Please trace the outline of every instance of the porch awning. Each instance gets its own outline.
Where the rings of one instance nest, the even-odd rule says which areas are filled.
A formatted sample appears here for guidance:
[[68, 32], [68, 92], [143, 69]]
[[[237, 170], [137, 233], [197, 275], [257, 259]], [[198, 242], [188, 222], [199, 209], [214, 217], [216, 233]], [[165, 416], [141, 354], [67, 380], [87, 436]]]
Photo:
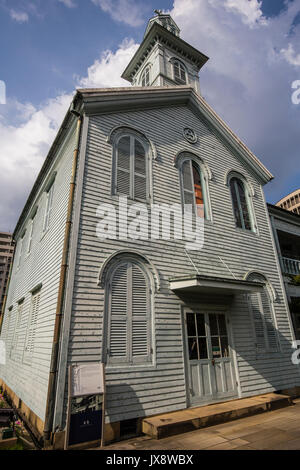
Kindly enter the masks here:
[[230, 278], [221, 278], [203, 275], [192, 275], [188, 276], [183, 276], [171, 278], [169, 280], [171, 290], [179, 293], [197, 293], [220, 294], [229, 295], [256, 292], [260, 292], [263, 290], [264, 284], [259, 282], [254, 282]]

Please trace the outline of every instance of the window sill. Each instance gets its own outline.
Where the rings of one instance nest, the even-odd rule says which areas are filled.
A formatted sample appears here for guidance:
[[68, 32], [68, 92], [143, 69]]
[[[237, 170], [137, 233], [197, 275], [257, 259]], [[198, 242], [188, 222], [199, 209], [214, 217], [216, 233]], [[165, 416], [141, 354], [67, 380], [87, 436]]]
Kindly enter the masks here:
[[153, 371], [157, 369], [157, 368], [154, 364], [150, 363], [150, 364], [133, 365], [127, 364], [123, 366], [117, 365], [115, 366], [107, 364], [105, 365], [105, 369], [107, 373], [112, 373], [133, 372], [142, 372], [146, 370], [149, 371], [153, 370]]
[[133, 198], [127, 195], [121, 194], [112, 194], [111, 196], [112, 200], [117, 201], [120, 199], [118, 198], [122, 198], [126, 197], [128, 202], [135, 203], [151, 204], [152, 203], [152, 199], [151, 198], [143, 199]]
[[238, 233], [245, 234], [252, 236], [258, 237], [259, 236], [258, 231], [248, 230], [237, 227], [235, 227], [235, 229]]

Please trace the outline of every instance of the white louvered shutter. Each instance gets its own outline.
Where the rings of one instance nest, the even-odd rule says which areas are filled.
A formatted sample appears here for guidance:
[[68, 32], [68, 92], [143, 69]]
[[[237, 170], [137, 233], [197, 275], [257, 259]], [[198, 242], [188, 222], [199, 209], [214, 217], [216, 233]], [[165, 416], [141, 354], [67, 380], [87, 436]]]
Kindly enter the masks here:
[[[277, 351], [279, 347], [278, 339], [270, 297], [267, 287], [265, 285], [262, 292], [256, 293], [250, 295], [255, 331], [257, 342], [257, 349], [261, 350], [262, 349], [270, 351]], [[247, 278], [250, 281], [265, 283], [266, 281], [264, 277], [258, 274], [254, 273]]]
[[268, 349], [274, 351], [278, 350], [278, 338], [276, 329], [274, 323], [274, 319], [270, 300], [269, 295], [266, 286], [263, 293], [261, 293], [261, 300], [263, 311], [265, 322], [265, 327], [266, 335], [268, 343]]
[[110, 289], [110, 332], [108, 346], [108, 360], [112, 363], [128, 362], [129, 358], [128, 329], [128, 263], [121, 265], [115, 272], [112, 279]]
[[132, 344], [131, 349], [133, 363], [147, 362], [150, 358], [150, 309], [148, 291], [148, 284], [144, 273], [138, 266], [133, 264], [131, 269], [132, 291], [132, 326], [131, 331], [132, 335], [131, 340]]
[[146, 200], [147, 196], [147, 183], [146, 166], [147, 168], [146, 161], [146, 154], [144, 146], [136, 139], [134, 139], [134, 198], [137, 199]]
[[24, 358], [27, 360], [31, 360], [34, 348], [34, 344], [36, 332], [37, 323], [39, 307], [40, 299], [40, 291], [32, 296], [32, 300], [30, 314], [28, 329], [27, 334], [24, 354]]
[[110, 303], [109, 326], [108, 351], [107, 350], [108, 363], [117, 364], [135, 364], [144, 363], [151, 360], [151, 352], [150, 348], [151, 336], [151, 327], [150, 323], [151, 319], [150, 294], [147, 277], [141, 268], [133, 262], [128, 261], [119, 266], [114, 273], [111, 281], [109, 301]]
[[254, 327], [256, 339], [256, 348], [261, 351], [265, 350], [266, 346], [264, 328], [264, 321], [261, 309], [260, 297], [260, 293], [253, 293], [249, 295], [250, 304], [253, 317]]
[[116, 182], [116, 189], [117, 193], [125, 195], [130, 196], [130, 185], [131, 187], [130, 180], [131, 165], [130, 148], [130, 136], [124, 136], [119, 140], [117, 148], [117, 159]]
[[20, 326], [23, 308], [23, 301], [22, 303], [18, 304], [16, 316], [15, 321], [15, 325], [14, 332], [11, 349], [11, 357], [15, 357], [16, 355], [16, 351], [18, 346], [18, 342], [20, 330]]

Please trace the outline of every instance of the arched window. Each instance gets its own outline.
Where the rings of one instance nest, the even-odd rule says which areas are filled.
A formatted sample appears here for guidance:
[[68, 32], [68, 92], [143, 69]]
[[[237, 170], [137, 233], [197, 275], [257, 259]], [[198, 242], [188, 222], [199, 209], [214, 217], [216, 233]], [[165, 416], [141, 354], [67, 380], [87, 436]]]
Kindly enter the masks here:
[[233, 211], [235, 219], [236, 227], [241, 228], [245, 230], [254, 230], [253, 225], [251, 218], [250, 211], [249, 196], [247, 195], [247, 191], [245, 187], [245, 183], [239, 178], [234, 176], [230, 180], [229, 184], [231, 193], [233, 207]]
[[198, 163], [189, 154], [185, 154], [183, 157], [180, 168], [180, 175], [182, 198], [182, 203], [185, 205], [192, 205], [194, 213], [203, 218], [203, 217], [208, 218], [207, 198], [206, 183], [203, 173]]
[[119, 194], [126, 195], [131, 198], [144, 201], [149, 198], [149, 147], [145, 140], [134, 134], [124, 133], [115, 140], [114, 147], [113, 183], [113, 194]]
[[256, 292], [249, 294], [248, 299], [249, 306], [252, 314], [252, 318], [254, 326], [254, 330], [256, 339], [256, 349], [261, 352], [268, 351], [278, 351], [279, 345], [277, 332], [275, 324], [275, 320], [271, 298], [270, 286], [268, 288], [268, 282], [264, 276], [258, 273], [251, 273], [247, 278], [248, 281], [264, 283], [263, 292]]
[[150, 66], [147, 66], [143, 72], [142, 74], [141, 81], [141, 85], [144, 87], [150, 86]]
[[186, 84], [187, 82], [186, 74], [186, 70], [184, 66], [180, 61], [176, 60], [174, 60], [173, 63], [173, 67], [174, 79], [177, 83], [182, 84]]
[[107, 288], [107, 306], [108, 310], [107, 314], [108, 322], [107, 347], [107, 360], [108, 364], [129, 364], [127, 365], [146, 363], [150, 362], [152, 358], [151, 339], [152, 341], [151, 326], [151, 306], [150, 283], [148, 275], [140, 263], [134, 260], [128, 259], [119, 262], [111, 271]]

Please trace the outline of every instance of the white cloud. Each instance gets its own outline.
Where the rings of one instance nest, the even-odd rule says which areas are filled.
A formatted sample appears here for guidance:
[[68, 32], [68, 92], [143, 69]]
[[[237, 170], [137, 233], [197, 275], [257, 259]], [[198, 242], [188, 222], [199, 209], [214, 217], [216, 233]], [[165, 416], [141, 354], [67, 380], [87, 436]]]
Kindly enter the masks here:
[[70, 8], [73, 8], [77, 6], [74, 2], [73, 0], [57, 0], [62, 3], [67, 7]]
[[87, 76], [78, 80], [78, 85], [82, 87], [92, 88], [103, 87], [108, 87], [131, 86], [128, 82], [122, 79], [121, 75], [139, 46], [132, 41], [124, 40], [115, 53], [109, 50], [104, 52], [99, 60], [97, 59], [92, 66], [88, 67]]
[[10, 11], [10, 15], [12, 19], [19, 23], [21, 23], [28, 22], [29, 18], [28, 14], [26, 12], [22, 12], [16, 11], [12, 9]]
[[143, 14], [144, 8], [140, 2], [139, 5], [136, 1], [132, 0], [91, 0], [95, 5], [100, 7], [104, 12], [109, 14], [112, 18], [114, 20], [118, 22], [122, 22], [131, 26], [138, 26], [142, 25], [145, 21], [143, 18]]
[[262, 1], [254, 0], [225, 0], [225, 7], [227, 10], [231, 10], [241, 15], [243, 22], [251, 27], [253, 27], [258, 24], [263, 25], [267, 24], [266, 18], [264, 17], [261, 9]]
[[[72, 100], [72, 94], [62, 94], [57, 97], [49, 100], [37, 108], [30, 103], [23, 103], [10, 99], [7, 104], [0, 106], [0, 229], [9, 231], [13, 230], [18, 217], [25, 203], [30, 190], [61, 124], [64, 116]], [[88, 69], [86, 77], [77, 78], [77, 84], [82, 87], [110, 87], [129, 86], [128, 82], [119, 78], [138, 46], [132, 40], [123, 42], [115, 52], [107, 51]]]
[[300, 66], [300, 53], [298, 54], [295, 53], [294, 46], [290, 43], [289, 42], [287, 49], [282, 48], [280, 52], [288, 63], [294, 66]]

